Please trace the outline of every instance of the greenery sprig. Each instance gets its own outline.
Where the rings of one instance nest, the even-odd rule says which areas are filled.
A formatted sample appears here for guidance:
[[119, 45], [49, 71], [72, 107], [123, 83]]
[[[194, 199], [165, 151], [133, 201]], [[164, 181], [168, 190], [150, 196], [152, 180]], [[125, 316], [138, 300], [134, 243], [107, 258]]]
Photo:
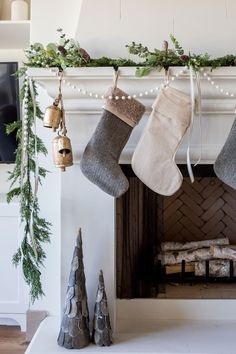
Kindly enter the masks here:
[[196, 72], [200, 67], [211, 67], [212, 70], [219, 67], [226, 66], [236, 66], [236, 55], [227, 55], [223, 57], [215, 58], [211, 58], [209, 54], [192, 54], [190, 53], [186, 54], [183, 48], [178, 41], [173, 35], [170, 35], [170, 38], [173, 45], [174, 49], [170, 49], [164, 50], [155, 49], [151, 51], [140, 43], [138, 44], [134, 42], [126, 46], [128, 49], [130, 54], [136, 55], [144, 61], [140, 64], [137, 64], [136, 75], [141, 76], [148, 75], [151, 71], [156, 70], [166, 69], [171, 66], [185, 66], [190, 67], [191, 65]]
[[57, 29], [60, 37], [58, 43], [48, 43], [45, 47], [40, 43], [34, 43], [25, 51], [27, 59], [26, 67], [56, 67], [62, 70], [68, 67], [84, 67], [113, 66], [117, 67], [122, 66], [134, 66], [137, 64], [133, 61], [128, 59], [115, 59], [104, 57], [92, 59], [85, 49], [80, 46], [79, 42], [73, 39], [68, 39], [61, 29]]
[[133, 41], [130, 45], [125, 46], [128, 48], [130, 54], [136, 55], [144, 61], [140, 64], [135, 64], [138, 65], [136, 71], [136, 75], [140, 77], [149, 74], [153, 70], [160, 70], [163, 68], [167, 68], [170, 66], [180, 66], [183, 64], [178, 54], [176, 54], [174, 50], [166, 49], [168, 50], [163, 50], [155, 49], [151, 51], [146, 47], [144, 47], [141, 43], [137, 44]]

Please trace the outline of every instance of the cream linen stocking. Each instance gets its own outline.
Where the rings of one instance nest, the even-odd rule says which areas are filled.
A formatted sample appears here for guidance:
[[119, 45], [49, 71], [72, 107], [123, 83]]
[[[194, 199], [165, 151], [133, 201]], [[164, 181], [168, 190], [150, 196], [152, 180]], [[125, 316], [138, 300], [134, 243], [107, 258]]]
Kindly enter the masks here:
[[142, 182], [155, 192], [164, 195], [169, 196], [175, 193], [182, 185], [183, 177], [175, 162], [175, 155], [190, 124], [191, 120], [191, 101], [189, 96], [173, 88], [168, 87], [162, 90], [155, 101], [152, 107], [153, 109], [151, 115], [133, 155], [132, 162], [133, 171]]

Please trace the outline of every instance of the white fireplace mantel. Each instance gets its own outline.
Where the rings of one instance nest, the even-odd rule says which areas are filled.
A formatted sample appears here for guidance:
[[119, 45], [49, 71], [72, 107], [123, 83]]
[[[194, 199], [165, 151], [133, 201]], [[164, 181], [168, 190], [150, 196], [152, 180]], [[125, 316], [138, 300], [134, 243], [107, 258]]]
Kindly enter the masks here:
[[[83, 90], [101, 95], [105, 94], [108, 87], [112, 85], [114, 70], [112, 67], [84, 67], [82, 68], [68, 68], [64, 70], [63, 77], [67, 82], [63, 87], [63, 94], [66, 110], [71, 114], [78, 114], [83, 112], [89, 114], [94, 114], [101, 111], [103, 100], [79, 93], [72, 85], [75, 85]], [[119, 73], [118, 86], [131, 95], [137, 94], [137, 99], [144, 103], [148, 111], [150, 111], [153, 100], [156, 96], [157, 92], [155, 88], [162, 84], [165, 77], [165, 71], [154, 70], [147, 76], [140, 78], [135, 75], [136, 67], [119, 67]], [[207, 115], [226, 114], [232, 114], [235, 109], [235, 98], [227, 97], [214, 89], [208, 81], [202, 77], [201, 83], [202, 89], [202, 113]], [[44, 87], [52, 98], [55, 98], [58, 93], [58, 68], [28, 68], [28, 75], [33, 78]], [[205, 68], [205, 71], [209, 73], [213, 81], [217, 82], [227, 91], [236, 93], [235, 85], [236, 81], [236, 67], [224, 67], [216, 69], [211, 72], [211, 68]], [[188, 94], [190, 85], [189, 78], [189, 70], [185, 70], [171, 85], [180, 89]], [[172, 77], [183, 69], [182, 67], [170, 67], [170, 77]], [[144, 93], [153, 88], [154, 92]], [[140, 92], [144, 92], [143, 97], [139, 97]]]
[[[108, 349], [86, 348], [79, 352], [122, 353], [138, 352], [147, 353], [208, 353], [233, 354], [234, 330], [236, 326], [236, 300], [177, 300], [153, 299], [117, 300], [115, 293], [115, 200], [101, 191], [83, 176], [79, 167], [80, 157], [100, 118], [103, 104], [103, 100], [80, 94], [74, 86], [95, 94], [104, 95], [112, 82], [114, 69], [110, 67], [100, 67], [98, 68], [67, 68], [63, 75], [66, 82], [62, 87], [68, 132], [72, 142], [75, 165], [60, 176], [56, 175], [60, 189], [60, 196], [56, 200], [61, 199], [60, 226], [60, 245], [61, 251], [60, 264], [54, 264], [61, 269], [61, 291], [63, 304], [66, 289], [71, 257], [74, 245], [76, 231], [80, 225], [83, 231], [84, 256], [90, 312], [93, 308], [97, 281], [98, 269], [103, 268], [111, 315], [116, 332], [123, 332], [123, 344]], [[236, 98], [223, 95], [206, 80], [202, 78], [202, 143], [200, 144], [198, 121], [197, 114], [191, 141], [191, 155], [194, 162], [199, 156], [200, 148], [202, 144], [202, 163], [213, 163], [225, 140], [233, 121], [236, 102]], [[154, 89], [162, 84], [164, 79], [164, 72], [153, 71], [148, 77], [136, 78], [134, 67], [121, 67], [118, 86], [131, 95], [144, 92], [143, 96], [136, 97], [145, 104], [147, 113], [133, 132], [122, 154], [120, 162], [130, 164], [131, 157], [141, 134], [157, 92], [145, 94], [147, 90]], [[59, 321], [48, 318], [42, 325], [26, 354], [38, 354], [44, 352], [48, 354], [64, 353], [68, 351], [57, 347], [56, 343]], [[58, 82], [57, 69], [29, 68], [27, 74], [45, 89], [52, 99], [58, 95]], [[228, 91], [236, 94], [236, 67], [215, 69], [211, 75], [213, 81]], [[231, 330], [226, 333], [230, 344], [225, 351], [219, 341], [201, 349], [200, 341], [201, 337], [207, 342], [208, 336], [214, 336], [215, 330], [223, 334], [230, 326]], [[189, 73], [187, 71], [172, 83], [174, 87], [189, 93], [190, 87]], [[198, 330], [198, 336], [192, 338], [196, 343], [196, 347], [190, 349], [188, 340], [185, 346], [181, 346], [186, 335], [184, 331], [189, 325], [193, 332]], [[177, 162], [186, 164], [186, 141], [184, 141], [176, 157]], [[180, 339], [168, 346], [171, 335]], [[177, 74], [182, 68], [171, 68], [171, 75]], [[149, 322], [144, 331], [139, 328], [139, 324]], [[44, 192], [46, 197], [51, 192], [49, 187]], [[53, 198], [50, 202], [53, 209]], [[184, 324], [178, 327], [181, 320]], [[52, 134], [47, 131], [47, 137]], [[161, 340], [158, 333], [162, 333]]]
[[[216, 69], [211, 72], [211, 68], [205, 68], [205, 71], [209, 73], [213, 81], [225, 90], [225, 92], [235, 93], [235, 97], [226, 96], [219, 91], [206, 80], [202, 74], [201, 84], [202, 98], [202, 163], [213, 163], [226, 137], [231, 125], [236, 105], [236, 67], [224, 67]], [[72, 116], [80, 118], [82, 116], [100, 116], [104, 100], [95, 98], [93, 94], [104, 95], [113, 82], [114, 70], [112, 67], [88, 67], [86, 68], [68, 68], [64, 70], [63, 77], [66, 82], [63, 86], [62, 90], [67, 117]], [[152, 104], [158, 92], [155, 88], [161, 86], [165, 77], [165, 70], [159, 71], [155, 70], [150, 75], [140, 78], [135, 76], [136, 67], [121, 67], [119, 70], [118, 86], [130, 95], [136, 94], [138, 99], [146, 106], [146, 117], [150, 113]], [[47, 69], [41, 68], [28, 68], [28, 75], [36, 80], [46, 90], [50, 97], [55, 98], [58, 93], [58, 68]], [[129, 163], [133, 152], [147, 118], [144, 118], [133, 133], [122, 154], [121, 159], [121, 163]], [[195, 124], [191, 141], [191, 154], [193, 161], [198, 159], [200, 146], [200, 129], [198, 125], [198, 115], [196, 115]], [[190, 82], [189, 71], [186, 70], [170, 85], [190, 94]], [[177, 154], [176, 160], [180, 163], [186, 163], [186, 141], [184, 141]], [[78, 142], [75, 151], [75, 162], [78, 162], [81, 154], [87, 142], [83, 138]], [[171, 77], [180, 72], [184, 68], [178, 67], [173, 67], [169, 69]], [[85, 95], [77, 91], [77, 87], [88, 93]], [[154, 93], [150, 93], [150, 89], [154, 89]], [[138, 96], [141, 91], [143, 96]], [[90, 91], [93, 95], [89, 96]]]

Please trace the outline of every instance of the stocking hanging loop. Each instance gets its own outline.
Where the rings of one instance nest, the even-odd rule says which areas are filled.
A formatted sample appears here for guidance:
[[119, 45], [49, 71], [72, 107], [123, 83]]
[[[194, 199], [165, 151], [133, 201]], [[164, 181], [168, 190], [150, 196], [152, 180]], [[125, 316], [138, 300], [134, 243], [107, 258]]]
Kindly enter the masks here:
[[197, 115], [198, 119], [199, 133], [199, 156], [197, 161], [194, 165], [194, 167], [198, 165], [201, 161], [202, 157], [202, 100], [201, 85], [200, 76], [198, 71], [196, 71], [195, 74], [196, 78], [197, 90], [197, 97], [195, 101], [196, 101], [196, 108], [198, 113]]
[[115, 69], [114, 70], [113, 83], [113, 87], [114, 89], [117, 88], [117, 84], [119, 76], [119, 69], [117, 68]]
[[191, 65], [189, 69], [190, 83], [191, 102], [191, 120], [188, 133], [188, 138], [187, 157], [187, 165], [188, 173], [192, 184], [194, 181], [194, 176], [191, 164], [190, 151], [191, 140], [193, 127], [195, 110], [195, 95], [194, 80], [193, 75], [194, 75], [192, 66]]
[[[169, 82], [170, 71], [168, 66], [166, 66], [164, 67], [165, 71], [164, 84], [165, 88], [168, 84]], [[168, 52], [168, 45], [169, 47], [168, 41], [164, 40], [162, 44], [162, 51], [166, 52], [165, 53], [166, 58], [167, 60]]]
[[170, 76], [171, 75], [170, 72], [170, 68], [168, 67], [169, 68], [165, 68], [165, 72], [164, 83], [165, 87], [168, 87]]
[[59, 74], [59, 96], [61, 99], [62, 93], [62, 85], [63, 71], [59, 71], [58, 76]]

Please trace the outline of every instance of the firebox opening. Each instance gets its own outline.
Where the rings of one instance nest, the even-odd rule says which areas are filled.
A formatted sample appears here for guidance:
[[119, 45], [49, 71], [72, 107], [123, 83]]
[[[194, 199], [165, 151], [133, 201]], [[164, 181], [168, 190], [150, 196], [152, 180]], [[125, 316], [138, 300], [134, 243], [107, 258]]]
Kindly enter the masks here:
[[134, 174], [130, 165], [122, 165], [122, 169], [129, 181], [130, 185], [128, 192], [116, 201], [117, 267], [117, 297], [122, 299], [127, 298], [199, 298], [220, 299], [236, 298], [236, 191], [226, 185], [215, 176], [212, 165], [199, 165], [194, 167], [195, 181], [192, 185], [187, 173], [187, 165], [178, 165], [184, 177], [182, 187], [173, 196], [167, 197], [156, 194], [143, 184]]

